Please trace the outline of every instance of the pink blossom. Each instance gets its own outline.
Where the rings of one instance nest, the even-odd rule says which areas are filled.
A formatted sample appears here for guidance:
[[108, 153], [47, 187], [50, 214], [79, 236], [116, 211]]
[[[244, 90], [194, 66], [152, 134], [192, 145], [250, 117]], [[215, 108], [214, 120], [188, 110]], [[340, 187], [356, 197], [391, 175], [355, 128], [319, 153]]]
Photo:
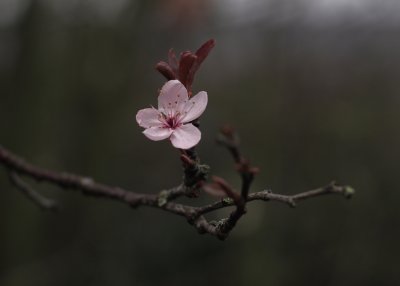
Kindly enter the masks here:
[[137, 123], [142, 127], [147, 128], [142, 132], [146, 137], [152, 140], [157, 141], [169, 138], [173, 146], [180, 149], [189, 149], [198, 144], [201, 138], [201, 133], [199, 129], [190, 123], [201, 115], [204, 111], [208, 101], [208, 97], [206, 92], [202, 91], [190, 98], [186, 89], [182, 83], [177, 80], [169, 80], [162, 88], [158, 100], [158, 109], [150, 108], [139, 110], [136, 116]]

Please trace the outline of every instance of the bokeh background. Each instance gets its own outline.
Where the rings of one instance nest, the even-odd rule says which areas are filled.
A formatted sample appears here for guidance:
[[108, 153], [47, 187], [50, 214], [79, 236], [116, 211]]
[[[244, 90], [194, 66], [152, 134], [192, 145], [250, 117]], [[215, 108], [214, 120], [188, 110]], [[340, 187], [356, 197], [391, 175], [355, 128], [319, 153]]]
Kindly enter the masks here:
[[[165, 81], [154, 69], [155, 63], [166, 58], [168, 49], [172, 47], [177, 51], [194, 50], [209, 38], [216, 38], [217, 45], [203, 65], [194, 84], [194, 91], [205, 90], [209, 92], [209, 106], [202, 119], [203, 138], [198, 150], [203, 161], [211, 165], [213, 174], [225, 177], [236, 186], [239, 182], [228, 154], [213, 143], [215, 135], [222, 124], [231, 123], [241, 134], [243, 151], [261, 171], [254, 184], [254, 191], [269, 188], [276, 192], [290, 194], [324, 185], [334, 179], [354, 187], [357, 195], [350, 201], [335, 196], [312, 199], [292, 209], [277, 203], [250, 203], [248, 212], [225, 243], [206, 235], [200, 235], [181, 218], [155, 209], [143, 208], [133, 210], [119, 203], [86, 197], [74, 192], [65, 192], [52, 185], [32, 183], [38, 190], [62, 203], [63, 211], [56, 214], [41, 211], [9, 184], [6, 169], [0, 171], [0, 286], [32, 285], [352, 285], [399, 285], [399, 234], [400, 56], [400, 2], [395, 0], [198, 0], [194, 1], [178, 0], [152, 1], [136, 0], [0, 0], [0, 143], [40, 166], [87, 175], [105, 183], [118, 185], [140, 192], [155, 192], [178, 184], [182, 178], [178, 152], [167, 142], [151, 142], [144, 137], [135, 121], [136, 111], [156, 102], [157, 91]], [[204, 195], [192, 204], [202, 204], [213, 199]]]

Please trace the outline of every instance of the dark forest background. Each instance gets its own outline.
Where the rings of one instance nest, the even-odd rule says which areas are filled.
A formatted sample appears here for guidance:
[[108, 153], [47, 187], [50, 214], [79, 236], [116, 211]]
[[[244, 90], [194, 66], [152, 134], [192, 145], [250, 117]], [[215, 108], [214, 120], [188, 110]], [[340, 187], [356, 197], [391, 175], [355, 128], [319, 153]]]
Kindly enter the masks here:
[[[225, 242], [198, 234], [183, 219], [155, 209], [141, 208], [134, 210], [115, 202], [85, 197], [78, 193], [61, 191], [53, 185], [32, 183], [38, 190], [62, 203], [63, 210], [56, 214], [40, 211], [9, 184], [6, 169], [0, 171], [0, 286], [32, 285], [304, 285], [399, 285], [399, 234], [400, 88], [400, 4], [396, 1], [353, 0], [349, 1], [278, 1], [202, 0], [128, 1], [0, 0], [0, 143], [40, 166], [90, 176], [100, 181], [141, 192], [154, 192], [180, 184], [181, 168], [177, 151], [167, 142], [151, 142], [144, 137], [135, 121], [136, 111], [156, 102], [157, 91], [165, 81], [154, 69], [155, 63], [166, 58], [168, 49], [172, 47], [177, 51], [197, 48], [209, 38], [216, 38], [217, 45], [201, 68], [194, 86], [194, 91], [205, 90], [209, 92], [209, 105], [202, 119], [203, 138], [198, 148], [202, 160], [211, 165], [213, 174], [225, 177], [233, 184], [239, 183], [229, 155], [214, 143], [215, 134], [223, 123], [231, 123], [241, 134], [243, 151], [261, 171], [254, 184], [254, 191], [270, 188], [275, 192], [290, 194], [321, 186], [335, 179], [356, 189], [356, 196], [350, 201], [334, 196], [311, 199], [293, 209], [280, 204], [256, 202], [250, 204], [248, 213]], [[202, 204], [213, 199], [204, 195], [193, 204]]]

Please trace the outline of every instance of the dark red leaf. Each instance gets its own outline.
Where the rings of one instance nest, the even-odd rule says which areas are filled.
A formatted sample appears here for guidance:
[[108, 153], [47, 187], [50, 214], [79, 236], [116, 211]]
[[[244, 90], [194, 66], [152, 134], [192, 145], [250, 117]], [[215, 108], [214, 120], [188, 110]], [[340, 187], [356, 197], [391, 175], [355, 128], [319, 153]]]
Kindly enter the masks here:
[[201, 46], [195, 53], [198, 58], [197, 63], [199, 65], [203, 62], [210, 52], [214, 47], [216, 42], [215, 41], [214, 39], [210, 39]]
[[174, 71], [172, 69], [168, 63], [162, 61], [158, 63], [157, 64], [155, 68], [168, 80], [172, 80], [176, 79], [176, 75]]
[[210, 39], [205, 43], [196, 51], [195, 55], [197, 56], [197, 60], [195, 62], [192, 66], [187, 76], [187, 77], [186, 81], [188, 86], [191, 86], [194, 80], [195, 74], [199, 68], [202, 62], [203, 62], [210, 52], [215, 45], [215, 41], [214, 39]]
[[181, 82], [188, 90], [189, 93], [192, 86], [187, 84], [187, 78], [190, 71], [197, 58], [192, 52], [188, 51], [181, 53], [181, 56], [179, 64], [179, 73], [178, 77]]
[[173, 49], [171, 48], [168, 53], [168, 58], [169, 64], [172, 69], [175, 73], [176, 75], [178, 72], [178, 61], [176, 57], [176, 55]]

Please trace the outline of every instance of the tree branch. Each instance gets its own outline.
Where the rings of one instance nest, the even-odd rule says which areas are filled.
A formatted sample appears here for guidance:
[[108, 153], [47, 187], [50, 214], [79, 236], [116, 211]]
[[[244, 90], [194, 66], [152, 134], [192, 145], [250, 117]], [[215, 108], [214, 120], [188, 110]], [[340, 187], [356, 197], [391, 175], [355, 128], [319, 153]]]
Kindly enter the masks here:
[[[38, 181], [43, 181], [57, 185], [66, 190], [79, 190], [85, 195], [115, 200], [127, 204], [132, 207], [147, 206], [160, 209], [186, 218], [188, 222], [196, 228], [199, 233], [207, 233], [222, 239], [226, 239], [238, 220], [232, 217], [235, 212], [231, 213], [229, 218], [220, 220], [219, 222], [209, 222], [205, 219], [204, 215], [216, 210], [236, 205], [232, 199], [225, 199], [200, 207], [186, 205], [177, 203], [171, 200], [186, 193], [188, 188], [183, 184], [173, 188], [161, 191], [158, 195], [133, 192], [119, 187], [98, 183], [91, 178], [69, 173], [52, 171], [38, 167], [27, 162], [15, 154], [0, 145], [0, 164], [5, 166], [13, 175], [14, 184], [25, 190], [31, 188], [21, 180], [18, 175], [22, 175], [30, 177]], [[244, 203], [257, 200], [266, 201], [277, 201], [294, 207], [296, 202], [310, 198], [328, 194], [340, 194], [348, 198], [355, 192], [351, 187], [338, 185], [332, 183], [324, 187], [290, 196], [285, 195], [275, 194], [268, 190], [249, 194]], [[33, 200], [42, 207], [41, 204], [37, 198]]]

